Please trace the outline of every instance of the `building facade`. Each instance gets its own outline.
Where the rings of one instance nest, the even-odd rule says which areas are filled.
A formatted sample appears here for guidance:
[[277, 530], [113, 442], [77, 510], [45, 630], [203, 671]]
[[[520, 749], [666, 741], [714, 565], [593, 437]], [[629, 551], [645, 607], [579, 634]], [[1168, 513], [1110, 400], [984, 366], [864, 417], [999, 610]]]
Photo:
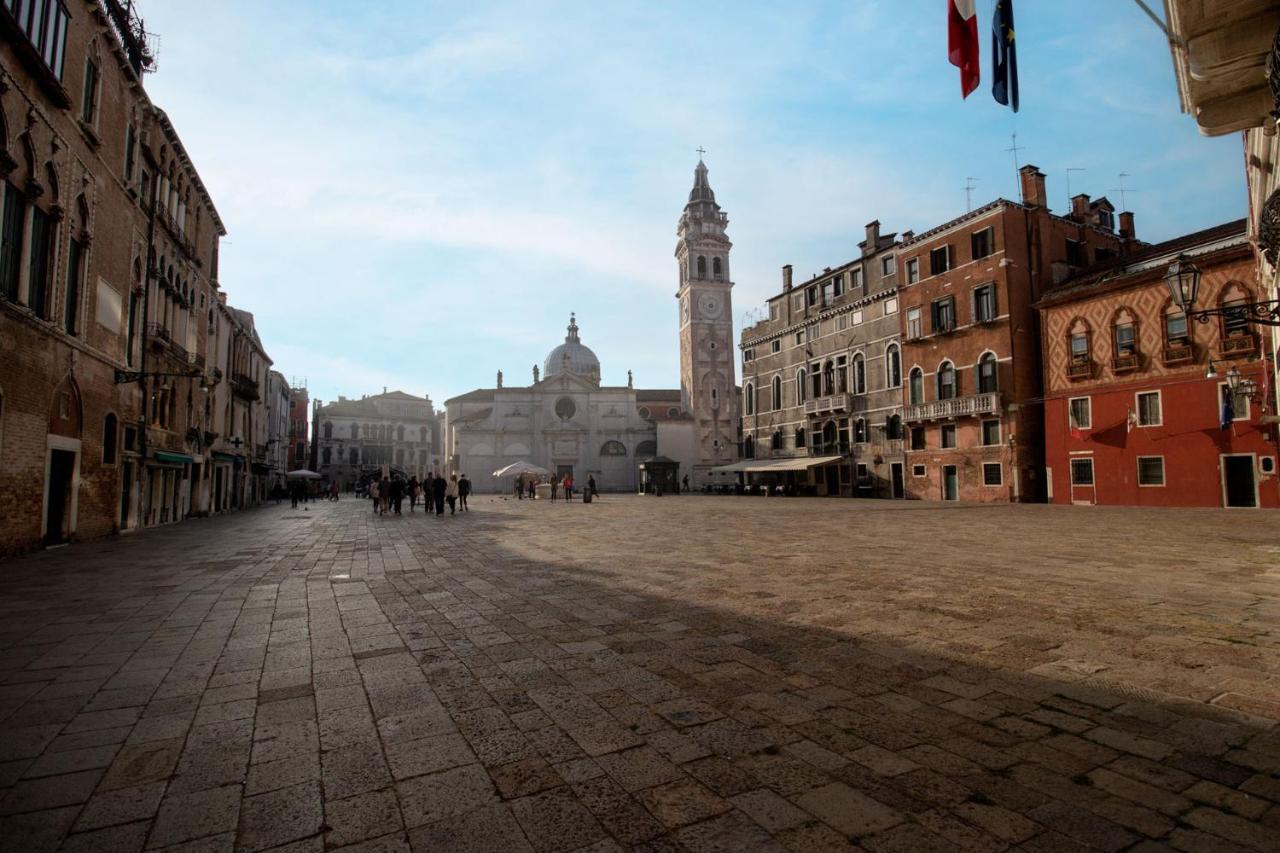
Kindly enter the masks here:
[[783, 267], [782, 292], [767, 301], [768, 317], [742, 331], [739, 345], [742, 356], [742, 461], [735, 466], [749, 480], [822, 495], [901, 498], [905, 496], [901, 388], [903, 382], [894, 234], [881, 235], [879, 221], [867, 225], [860, 257], [794, 286], [791, 265]]
[[681, 367], [681, 411], [693, 418], [695, 457], [685, 470], [695, 488], [719, 482], [710, 469], [736, 461], [740, 410], [736, 385], [733, 343], [730, 256], [732, 244], [727, 235], [728, 215], [722, 211], [709, 184], [707, 166], [700, 160], [695, 169], [694, 183], [677, 227], [677, 240], [679, 331]]
[[290, 417], [292, 409], [291, 392], [287, 378], [281, 373], [272, 369], [268, 374], [267, 439], [267, 463], [272, 470], [271, 475], [273, 489], [277, 485], [283, 486], [288, 467], [290, 452]]
[[908, 497], [925, 500], [994, 502], [1045, 500], [1047, 493], [1044, 474], [1040, 336], [1034, 303], [1053, 279], [1066, 277], [1072, 270], [1122, 255], [1134, 241], [1132, 216], [1121, 213], [1118, 228], [1110, 203], [1077, 196], [1070, 216], [1053, 215], [1047, 205], [1044, 175], [1031, 165], [1021, 168], [1022, 203], [1000, 199], [921, 234], [905, 234], [896, 251], [902, 342]]
[[368, 478], [380, 475], [385, 467], [406, 477], [413, 476], [421, 477], [427, 472], [440, 469], [441, 459], [438, 440], [439, 428], [436, 413], [429, 397], [418, 397], [399, 391], [380, 393], [355, 400], [342, 397], [327, 406], [316, 400], [315, 419], [317, 471], [327, 482], [337, 482], [342, 489], [352, 489]]
[[310, 411], [310, 401], [305, 382], [301, 384], [295, 383], [290, 392], [289, 428], [287, 441], [288, 451], [287, 470], [310, 469], [312, 464], [310, 457], [310, 438], [308, 428], [308, 418]]
[[[1271, 411], [1267, 360], [1268, 329], [1250, 326], [1242, 309], [1203, 323], [1191, 321], [1172, 301], [1165, 279], [1166, 269], [1181, 256], [1201, 268], [1201, 303], [1229, 309], [1257, 298], [1256, 267], [1244, 219], [1134, 252], [1124, 260], [1083, 272], [1052, 288], [1041, 301], [1045, 377], [1046, 451], [1051, 500], [1056, 503], [1232, 507], [1280, 507], [1274, 427], [1262, 421]], [[1256, 393], [1231, 392], [1227, 377], [1232, 370], [1255, 386]]]

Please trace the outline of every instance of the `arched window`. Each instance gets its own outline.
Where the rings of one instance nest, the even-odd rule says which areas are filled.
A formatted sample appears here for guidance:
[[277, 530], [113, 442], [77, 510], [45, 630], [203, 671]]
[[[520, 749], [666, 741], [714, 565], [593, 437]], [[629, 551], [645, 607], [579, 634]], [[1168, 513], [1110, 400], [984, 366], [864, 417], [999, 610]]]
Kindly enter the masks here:
[[782, 409], [782, 382], [780, 376], [775, 376], [772, 381], [771, 385], [772, 395], [772, 409], [776, 411]]
[[102, 465], [115, 465], [117, 458], [118, 432], [118, 419], [114, 413], [107, 413], [104, 418], [102, 438]]
[[396, 436], [396, 441], [404, 441], [405, 431], [404, 425], [399, 425], [397, 429]]
[[805, 369], [801, 368], [797, 373], [796, 377], [797, 397], [797, 405], [803, 404], [806, 400], [807, 396], [807, 390], [806, 386], [807, 380], [807, 373]]
[[902, 379], [901, 368], [901, 357], [900, 350], [897, 344], [890, 344], [886, 349], [886, 387], [891, 388], [896, 388], [901, 386]]
[[858, 444], [863, 444], [868, 441], [867, 426], [866, 420], [860, 417], [855, 420], [854, 425], [854, 442]]
[[1133, 312], [1126, 308], [1121, 308], [1116, 314], [1113, 321], [1113, 336], [1114, 354], [1117, 360], [1136, 357], [1138, 350], [1137, 322]]
[[704, 256], [698, 256], [697, 261], [697, 274], [699, 278], [705, 278], [707, 270], [706, 259]]
[[986, 352], [980, 359], [976, 368], [977, 387], [978, 393], [990, 393], [998, 390], [998, 362], [994, 353]]
[[823, 364], [821, 379], [821, 391], [823, 396], [828, 396], [835, 393], [835, 373], [834, 362], [829, 360]]
[[867, 393], [866, 374], [866, 367], [865, 358], [862, 353], [856, 353], [853, 358], [852, 364], [853, 376], [853, 393], [858, 395]]
[[323, 428], [324, 434], [325, 439], [332, 439], [333, 435], [333, 426], [332, 422], [326, 421]]
[[609, 456], [626, 456], [627, 452], [625, 446], [621, 442], [614, 440], [609, 440], [604, 443], [600, 450], [600, 456], [604, 457]]
[[713, 257], [712, 266], [713, 275], [718, 279], [722, 273], [721, 258], [717, 256]]
[[795, 448], [802, 448], [806, 447], [806, 431], [803, 426], [795, 429]]
[[913, 405], [921, 405], [924, 401], [924, 392], [923, 373], [922, 369], [918, 367], [914, 367], [910, 372], [909, 377], [909, 403]]
[[1166, 347], [1180, 347], [1190, 344], [1191, 337], [1187, 322], [1187, 315], [1177, 306], [1170, 301], [1165, 308], [1164, 327], [1166, 343]]
[[828, 421], [823, 427], [822, 432], [822, 439], [824, 447], [828, 448], [832, 448], [837, 445], [838, 435], [836, 424], [832, 421]]
[[359, 438], [360, 428], [359, 424], [353, 422], [350, 426], [350, 436], [353, 441]]
[[747, 436], [743, 442], [743, 458], [754, 458], [754, 441], [752, 436]]
[[639, 443], [636, 448], [635, 454], [637, 458], [649, 458], [657, 455], [657, 445], [655, 440], [646, 440]]
[[1222, 290], [1221, 306], [1223, 310], [1221, 322], [1221, 334], [1224, 338], [1231, 337], [1245, 337], [1251, 333], [1250, 329], [1248, 309], [1244, 306], [1253, 299], [1248, 290], [1238, 282], [1232, 281]]
[[889, 417], [886, 422], [886, 438], [890, 440], [901, 440], [903, 436], [902, 429], [902, 418], [898, 415], [894, 414]]
[[780, 429], [776, 429], [772, 434], [771, 439], [771, 449], [776, 450], [783, 448], [783, 433]]
[[353, 446], [349, 451], [349, 464], [354, 465], [359, 464], [359, 449]]
[[939, 367], [937, 373], [937, 400], [952, 399], [958, 396], [958, 385], [956, 372], [953, 364], [949, 361], [944, 361]]
[[755, 387], [753, 383], [748, 382], [745, 388], [744, 395], [745, 413], [748, 415], [756, 415]]
[[322, 460], [323, 464], [327, 465], [331, 463], [331, 448], [326, 446], [322, 451]]

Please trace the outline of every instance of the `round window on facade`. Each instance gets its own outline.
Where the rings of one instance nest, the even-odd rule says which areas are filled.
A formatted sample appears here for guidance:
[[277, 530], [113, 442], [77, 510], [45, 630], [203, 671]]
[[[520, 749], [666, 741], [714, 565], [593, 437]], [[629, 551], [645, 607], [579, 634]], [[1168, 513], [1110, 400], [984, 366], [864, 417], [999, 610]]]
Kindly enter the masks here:
[[650, 410], [646, 407], [639, 407], [638, 412], [639, 416], [643, 419], [651, 419], [651, 414]]
[[576, 406], [572, 399], [567, 397], [563, 397], [558, 399], [555, 405], [555, 413], [563, 420], [568, 420], [572, 418], [576, 411]]

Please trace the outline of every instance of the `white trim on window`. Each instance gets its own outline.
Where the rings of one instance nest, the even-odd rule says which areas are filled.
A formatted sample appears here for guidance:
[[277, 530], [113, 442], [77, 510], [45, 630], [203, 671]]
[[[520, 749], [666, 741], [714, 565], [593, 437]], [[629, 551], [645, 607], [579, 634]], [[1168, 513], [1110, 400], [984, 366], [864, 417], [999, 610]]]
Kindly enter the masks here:
[[[1247, 421], [1251, 420], [1251, 400], [1247, 395], [1237, 392], [1233, 404], [1238, 404], [1243, 400], [1243, 415], [1241, 415], [1238, 406], [1235, 410], [1233, 421]], [[1221, 418], [1224, 392], [1230, 386], [1225, 382], [1219, 382], [1216, 401], [1217, 405], [1216, 418]]]
[[[1003, 465], [998, 462], [984, 462], [982, 465], [982, 478], [983, 486], [993, 488], [1003, 486]], [[993, 483], [987, 482], [987, 470], [993, 467], [1000, 473], [999, 482]]]
[[918, 463], [912, 465], [912, 478], [923, 478], [927, 477], [927, 465]]
[[[1078, 456], [1069, 460], [1070, 483], [1072, 486], [1085, 487], [1093, 487], [1096, 482], [1093, 460], [1093, 456]], [[1077, 464], [1082, 464], [1088, 462], [1089, 476], [1089, 482], [1085, 483], [1077, 482], [1076, 473]]]
[[[1138, 428], [1146, 428], [1163, 426], [1163, 409], [1162, 392], [1159, 388], [1154, 390], [1140, 391], [1135, 392], [1134, 399], [1134, 410], [1137, 421]], [[1158, 420], [1150, 423], [1142, 423], [1142, 408], [1140, 403], [1141, 397], [1155, 395], [1157, 399], [1157, 410]]]
[[[1068, 398], [1067, 410], [1068, 418], [1068, 429], [1074, 429], [1088, 430], [1092, 429], [1092, 409], [1090, 396], [1079, 396]], [[1088, 418], [1088, 423], [1079, 424], [1073, 422], [1074, 413], [1072, 403], [1079, 400], [1083, 400], [1087, 402]]]

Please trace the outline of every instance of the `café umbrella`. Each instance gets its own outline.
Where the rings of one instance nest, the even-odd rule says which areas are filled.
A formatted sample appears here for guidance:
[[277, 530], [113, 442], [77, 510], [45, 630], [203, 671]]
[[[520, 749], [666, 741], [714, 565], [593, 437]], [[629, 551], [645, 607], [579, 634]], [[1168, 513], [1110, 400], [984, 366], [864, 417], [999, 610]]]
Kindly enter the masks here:
[[297, 469], [286, 473], [286, 477], [290, 479], [318, 479], [321, 475], [313, 471], [305, 469]]
[[518, 461], [493, 472], [493, 477], [501, 477], [525, 474], [545, 475], [551, 473], [546, 469], [541, 467], [524, 461]]

